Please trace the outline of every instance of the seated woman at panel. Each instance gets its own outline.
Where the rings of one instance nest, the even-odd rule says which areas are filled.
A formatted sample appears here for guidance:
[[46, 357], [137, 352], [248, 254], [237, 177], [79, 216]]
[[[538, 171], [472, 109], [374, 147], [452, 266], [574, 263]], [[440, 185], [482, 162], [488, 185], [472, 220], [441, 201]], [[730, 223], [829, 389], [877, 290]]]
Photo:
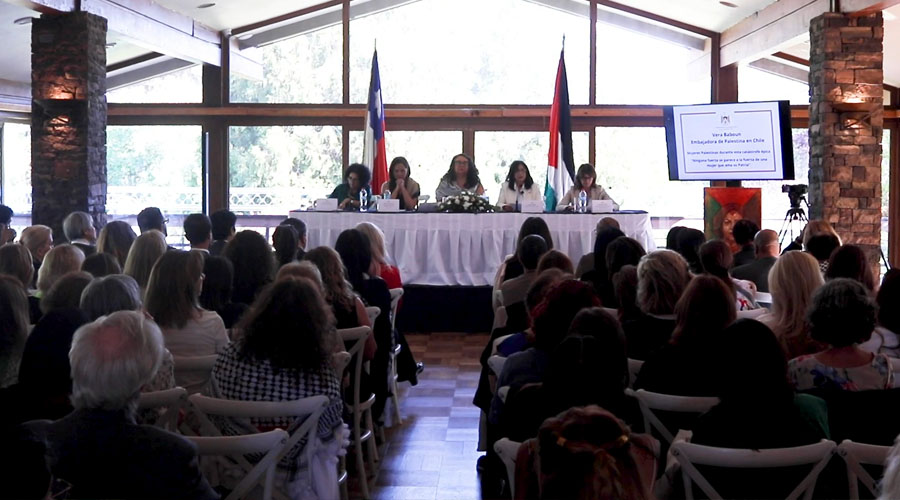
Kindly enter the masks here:
[[768, 282], [772, 300], [772, 311], [757, 318], [772, 330], [782, 346], [788, 359], [807, 354], [811, 354], [823, 350], [826, 346], [814, 340], [810, 337], [806, 314], [814, 293], [824, 284], [817, 260], [809, 253], [796, 251], [784, 254], [779, 257], [769, 273]]
[[420, 185], [410, 177], [411, 173], [411, 169], [407, 160], [403, 156], [398, 156], [392, 160], [389, 169], [389, 180], [382, 184], [381, 189], [381, 193], [390, 192], [390, 198], [399, 200], [399, 206], [401, 210], [412, 210], [416, 208], [418, 204], [418, 198], [420, 194]]
[[338, 208], [342, 210], [358, 210], [360, 207], [360, 193], [363, 188], [371, 195], [371, 189], [369, 185], [371, 178], [371, 174], [369, 170], [366, 166], [354, 163], [348, 166], [344, 174], [344, 182], [336, 187], [328, 197], [338, 200]]
[[808, 315], [812, 339], [830, 345], [828, 349], [812, 355], [801, 356], [789, 361], [789, 378], [796, 389], [802, 391], [811, 389], [860, 391], [892, 388], [893, 376], [889, 358], [883, 354], [874, 354], [860, 349], [858, 344], [869, 339], [875, 324], [877, 306], [862, 283], [846, 278], [837, 278], [827, 282], [813, 296]]
[[580, 166], [575, 177], [575, 184], [557, 204], [557, 210], [573, 210], [581, 192], [584, 191], [587, 196], [588, 204], [592, 200], [609, 200], [613, 202], [613, 209], [618, 210], [619, 206], [607, 193], [604, 188], [596, 184], [596, 171], [592, 165], [585, 163]]
[[468, 155], [462, 153], [453, 157], [449, 170], [442, 178], [436, 190], [436, 200], [440, 201], [445, 197], [457, 195], [465, 191], [474, 193], [480, 196], [484, 194], [484, 189], [480, 181], [478, 170], [473, 161]]
[[[328, 402], [318, 422], [317, 438], [335, 445], [333, 436], [342, 423], [341, 381], [330, 366], [330, 354], [324, 345], [324, 336], [334, 330], [334, 319], [315, 285], [310, 280], [288, 278], [273, 284], [262, 292], [238, 326], [239, 334], [234, 342], [230, 343], [218, 358], [212, 372], [217, 397], [236, 400], [265, 401], [289, 401], [320, 395], [328, 396]], [[306, 474], [298, 474], [305, 437], [277, 465], [288, 483], [304, 478]], [[277, 427], [288, 429], [294, 418], [250, 419], [256, 427], [265, 430]], [[224, 435], [246, 434], [237, 421], [218, 420]], [[310, 498], [301, 495], [291, 498]]]
[[900, 269], [890, 269], [885, 275], [878, 292], [876, 300], [879, 307], [876, 326], [870, 340], [859, 346], [864, 350], [875, 353], [884, 353], [891, 357], [900, 357], [900, 318], [900, 309], [896, 308], [900, 301]]
[[527, 165], [522, 160], [516, 160], [511, 163], [505, 182], [501, 187], [497, 205], [504, 211], [520, 211], [521, 207], [522, 201], [542, 201], [542, 195], [539, 187], [535, 185]]

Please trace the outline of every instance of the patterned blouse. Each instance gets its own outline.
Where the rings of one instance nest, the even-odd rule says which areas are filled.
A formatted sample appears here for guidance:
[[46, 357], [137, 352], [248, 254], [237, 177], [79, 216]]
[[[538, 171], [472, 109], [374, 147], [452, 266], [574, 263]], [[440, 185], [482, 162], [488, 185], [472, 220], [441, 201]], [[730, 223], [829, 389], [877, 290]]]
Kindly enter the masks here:
[[883, 354], [876, 354], [870, 363], [862, 366], [847, 368], [837, 368], [823, 364], [811, 354], [801, 356], [790, 360], [788, 364], [788, 375], [791, 382], [798, 391], [814, 389], [832, 389], [854, 391], [889, 389], [893, 384], [893, 375], [889, 358]]
[[[340, 391], [340, 380], [327, 362], [316, 370], [278, 369], [267, 360], [241, 360], [238, 343], [231, 342], [220, 355], [213, 369], [212, 376], [217, 393], [212, 396], [228, 399], [248, 401], [290, 401], [318, 395], [328, 396], [329, 401], [318, 423], [318, 436], [324, 440], [331, 438], [336, 427], [342, 424], [343, 403]], [[291, 477], [299, 470], [300, 452], [306, 440], [302, 439], [280, 463], [279, 467], [288, 471]], [[278, 427], [289, 430], [294, 418], [278, 418], [274, 419], [253, 419], [250, 423], [262, 431]], [[246, 424], [242, 428], [241, 423], [234, 420], [214, 419], [215, 423], [225, 435], [247, 434]]]

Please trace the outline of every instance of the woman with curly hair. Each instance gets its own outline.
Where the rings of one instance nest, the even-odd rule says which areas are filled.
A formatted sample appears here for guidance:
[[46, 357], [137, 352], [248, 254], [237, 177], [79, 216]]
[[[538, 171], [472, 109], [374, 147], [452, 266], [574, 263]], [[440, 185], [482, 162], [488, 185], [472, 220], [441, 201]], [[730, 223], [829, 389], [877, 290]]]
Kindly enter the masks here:
[[460, 153], [453, 157], [448, 171], [442, 178], [436, 190], [436, 200], [439, 201], [446, 197], [457, 195], [465, 191], [473, 193], [480, 196], [484, 194], [484, 189], [480, 181], [478, 170], [474, 163], [473, 159], [466, 154]]
[[237, 233], [227, 245], [223, 251], [223, 256], [230, 260], [234, 269], [232, 300], [239, 303], [251, 304], [262, 287], [273, 281], [276, 271], [276, 263], [273, 251], [263, 236], [253, 230], [245, 230]]

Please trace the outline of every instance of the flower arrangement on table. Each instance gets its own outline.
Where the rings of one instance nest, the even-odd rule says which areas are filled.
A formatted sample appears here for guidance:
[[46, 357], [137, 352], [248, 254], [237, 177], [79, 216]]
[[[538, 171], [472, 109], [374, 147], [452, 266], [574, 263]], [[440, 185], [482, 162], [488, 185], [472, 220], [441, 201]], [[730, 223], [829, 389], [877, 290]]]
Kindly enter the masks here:
[[464, 191], [459, 194], [445, 197], [438, 206], [438, 210], [442, 212], [457, 213], [485, 213], [494, 212], [495, 207], [487, 200], [471, 192]]

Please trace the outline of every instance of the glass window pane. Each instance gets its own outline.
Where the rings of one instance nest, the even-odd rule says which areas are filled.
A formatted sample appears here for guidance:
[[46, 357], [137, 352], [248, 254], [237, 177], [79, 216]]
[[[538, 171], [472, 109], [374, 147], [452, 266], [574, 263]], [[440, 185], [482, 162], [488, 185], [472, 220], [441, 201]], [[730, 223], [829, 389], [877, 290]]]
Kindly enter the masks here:
[[[549, 146], [549, 132], [476, 132], [475, 143], [476, 163], [479, 167], [482, 182], [491, 202], [495, 203], [499, 198], [500, 190], [509, 170], [509, 165], [516, 160], [522, 160], [527, 164], [535, 183], [543, 194], [545, 185]], [[572, 136], [575, 167], [588, 161], [588, 132], [573, 132]]]
[[[2, 161], [2, 184], [0, 188], [2, 195], [2, 203], [12, 208], [15, 217], [12, 225], [18, 231], [30, 224], [30, 215], [32, 208], [31, 196], [32, 192], [31, 183], [31, 140], [30, 135], [31, 129], [29, 124], [5, 123], [2, 127], [2, 150], [0, 154]], [[19, 218], [24, 215], [24, 219]]]
[[258, 49], [262, 61], [264, 77], [260, 80], [252, 80], [237, 74], [231, 74], [231, 101], [237, 102], [280, 103], [340, 103], [342, 99], [342, 26], [337, 24], [325, 28], [264, 46]]
[[229, 209], [241, 215], [278, 215], [287, 216], [288, 211], [307, 208], [313, 200], [326, 197], [341, 180], [341, 157], [342, 147], [341, 126], [272, 126], [268, 127], [230, 127], [230, 190]]
[[[883, 130], [882, 145], [882, 186], [881, 195], [882, 208], [881, 231], [881, 247], [885, 257], [889, 256], [889, 235], [888, 231], [890, 183], [891, 147], [891, 130], [886, 128]], [[881, 271], [882, 275], [887, 271], [882, 260], [881, 267]]]
[[[447, 172], [452, 157], [462, 151], [462, 133], [458, 131], [387, 131], [385, 137], [388, 164], [395, 156], [404, 156], [410, 164], [411, 170], [411, 177], [419, 183], [422, 195], [428, 195], [430, 203], [435, 201], [434, 194], [441, 177]], [[358, 162], [362, 159], [364, 135], [362, 131], [350, 131], [350, 162]], [[480, 175], [484, 180], [484, 173]]]
[[707, 38], [658, 24], [642, 18], [635, 18], [600, 5], [598, 9], [597, 40], [597, 104], [693, 104], [710, 102], [711, 90], [707, 43]]
[[[551, 104], [562, 39], [566, 36], [566, 60], [570, 100], [574, 104], [588, 104], [590, 23], [586, 7], [581, 16], [521, 0], [421, 0], [372, 15], [353, 19], [351, 23], [351, 102], [364, 103], [367, 99], [373, 49], [377, 38], [380, 75], [385, 103], [510, 104]], [[351, 17], [356, 8], [351, 2]]]
[[791, 104], [804, 105], [809, 104], [809, 92], [808, 83], [804, 83], [748, 66], [740, 66], [738, 70], [738, 84], [739, 100], [744, 102], [774, 100], [789, 100]]
[[121, 87], [107, 92], [107, 101], [111, 103], [198, 103], [202, 101], [202, 67], [198, 65], [193, 65], [187, 68]]
[[107, 131], [107, 164], [108, 180], [106, 208], [109, 220], [133, 217], [147, 206], [158, 206], [164, 214], [170, 217], [167, 240], [172, 244], [183, 245], [181, 222], [181, 217], [172, 217], [201, 211], [202, 199], [201, 126], [108, 126]]

